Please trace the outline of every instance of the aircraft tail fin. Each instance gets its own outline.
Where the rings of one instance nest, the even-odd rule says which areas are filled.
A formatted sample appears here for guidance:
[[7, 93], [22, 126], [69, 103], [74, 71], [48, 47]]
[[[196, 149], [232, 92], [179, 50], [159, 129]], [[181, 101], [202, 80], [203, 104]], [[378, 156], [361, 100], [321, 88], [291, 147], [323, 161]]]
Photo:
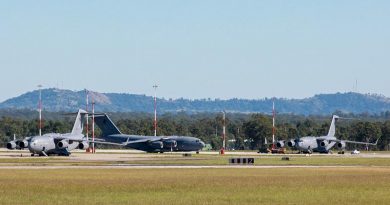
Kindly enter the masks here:
[[95, 118], [95, 122], [98, 127], [99, 127], [102, 132], [103, 137], [106, 136], [116, 134], [122, 134], [120, 131], [112, 121], [106, 114], [101, 114], [103, 115], [96, 115]]
[[71, 134], [82, 134], [83, 130], [83, 116], [88, 113], [84, 110], [80, 109], [79, 110], [77, 114], [73, 128]]
[[334, 137], [335, 135], [336, 129], [335, 125], [338, 118], [339, 120], [339, 116], [335, 115], [334, 114], [332, 120], [329, 131], [327, 136], [330, 137]]

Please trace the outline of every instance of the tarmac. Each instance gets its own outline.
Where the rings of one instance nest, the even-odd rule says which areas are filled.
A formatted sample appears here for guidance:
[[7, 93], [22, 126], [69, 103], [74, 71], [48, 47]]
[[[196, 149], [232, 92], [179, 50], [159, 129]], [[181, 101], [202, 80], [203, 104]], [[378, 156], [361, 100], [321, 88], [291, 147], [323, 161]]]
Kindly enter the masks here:
[[[169, 156], [169, 154], [176, 155], [181, 155], [187, 153], [194, 155], [198, 155], [195, 152], [165, 152], [164, 154], [154, 153], [146, 153], [142, 151], [129, 149], [98, 149], [95, 154], [86, 154], [86, 150], [72, 150], [71, 153], [72, 153], [70, 157], [58, 157], [61, 158], [72, 158], [82, 160], [114, 160], [124, 158], [142, 158], [143, 161], [145, 158]], [[372, 158], [390, 158], [390, 152], [363, 152], [360, 154], [354, 155], [347, 152], [342, 155], [337, 153], [329, 154], [322, 154], [314, 153], [309, 156], [332, 156], [345, 157], [354, 156]], [[292, 153], [282, 154], [276, 154], [258, 153], [255, 151], [226, 151], [224, 155], [227, 156], [292, 156], [308, 156], [310, 155]], [[30, 154], [28, 150], [9, 150], [5, 148], [0, 148], [0, 159], [3, 158], [26, 157], [30, 157]], [[199, 155], [217, 155], [220, 153], [217, 151], [201, 151]]]
[[[358, 165], [346, 166], [329, 166], [323, 165], [319, 166], [313, 165], [241, 165], [198, 165], [189, 163], [184, 165], [170, 165], [154, 163], [150, 165], [141, 164], [137, 164], [138, 161], [157, 160], [167, 160], [183, 159], [182, 153], [178, 152], [161, 154], [157, 153], [145, 153], [141, 151], [127, 149], [125, 150], [97, 150], [95, 154], [87, 153], [83, 150], [73, 150], [71, 156], [67, 157], [62, 156], [46, 157], [31, 157], [29, 150], [8, 150], [0, 147], [0, 169], [82, 169], [168, 169], [180, 169], [225, 168], [242, 169], [240, 168], [261, 169], [284, 168], [330, 168], [363, 167]], [[247, 157], [281, 157], [285, 156], [296, 157], [312, 156], [319, 157], [338, 157], [385, 158], [390, 158], [390, 152], [374, 152], [362, 153], [358, 155], [354, 155], [347, 153], [343, 155], [335, 154], [314, 154], [309, 156], [300, 154], [260, 154], [256, 152], [245, 151], [245, 152], [238, 151], [228, 152], [225, 153], [226, 156]], [[218, 152], [208, 151], [200, 152], [199, 156], [203, 156], [218, 155]], [[194, 151], [191, 155], [197, 155]], [[32, 159], [43, 159], [36, 161]], [[49, 159], [48, 162], [44, 159]], [[28, 160], [20, 161], [24, 159]]]
[[277, 166], [249, 165], [233, 165], [235, 166], [227, 165], [217, 165], [207, 166], [201, 165], [197, 166], [193, 165], [157, 165], [153, 166], [147, 165], [149, 166], [141, 165], [106, 165], [102, 166], [0, 166], [0, 170], [8, 169], [27, 170], [46, 169], [50, 170], [57, 169], [211, 169], [269, 169], [273, 169], [280, 168], [284, 169], [293, 168], [351, 168], [366, 167], [364, 166], [313, 166], [307, 165]]

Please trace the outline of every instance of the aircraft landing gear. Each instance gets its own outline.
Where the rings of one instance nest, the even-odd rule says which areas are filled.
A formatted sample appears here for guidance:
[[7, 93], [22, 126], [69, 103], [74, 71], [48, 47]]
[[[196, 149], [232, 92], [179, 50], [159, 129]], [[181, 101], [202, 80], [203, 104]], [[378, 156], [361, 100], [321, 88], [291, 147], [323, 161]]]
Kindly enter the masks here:
[[196, 151], [196, 154], [199, 154], [199, 151]]
[[308, 150], [308, 154], [311, 155], [313, 152], [310, 146], [309, 145], [307, 152]]

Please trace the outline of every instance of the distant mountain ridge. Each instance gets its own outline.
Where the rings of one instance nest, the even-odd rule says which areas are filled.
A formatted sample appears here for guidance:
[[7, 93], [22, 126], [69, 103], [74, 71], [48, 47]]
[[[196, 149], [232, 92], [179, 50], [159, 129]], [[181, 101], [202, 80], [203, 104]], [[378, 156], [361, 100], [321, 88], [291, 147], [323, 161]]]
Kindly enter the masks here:
[[[384, 112], [390, 111], [390, 99], [382, 95], [372, 94], [364, 94], [349, 92], [348, 93], [320, 94], [309, 98], [299, 99], [291, 99], [279, 98], [275, 99], [276, 108], [278, 113], [288, 113], [308, 115], [310, 114], [323, 115], [328, 115], [336, 111], [348, 113], [361, 113], [378, 114]], [[185, 112], [189, 113], [210, 112], [220, 112], [225, 109], [227, 112], [248, 113], [271, 113], [272, 98], [268, 98], [255, 100], [235, 98], [227, 100], [213, 99], [215, 100], [205, 99], [190, 100], [181, 98], [172, 100], [170, 99], [158, 98], [158, 113], [175, 112]], [[90, 96], [95, 100], [97, 111], [112, 112], [140, 112], [153, 113], [153, 96], [119, 93], [106, 93], [90, 92]], [[52, 88], [42, 89], [43, 110], [55, 112], [59, 111], [72, 112], [80, 108], [85, 108], [85, 91], [75, 91]], [[7, 100], [0, 104], [0, 109], [26, 109], [35, 110], [38, 106], [38, 101], [39, 91], [35, 90]]]

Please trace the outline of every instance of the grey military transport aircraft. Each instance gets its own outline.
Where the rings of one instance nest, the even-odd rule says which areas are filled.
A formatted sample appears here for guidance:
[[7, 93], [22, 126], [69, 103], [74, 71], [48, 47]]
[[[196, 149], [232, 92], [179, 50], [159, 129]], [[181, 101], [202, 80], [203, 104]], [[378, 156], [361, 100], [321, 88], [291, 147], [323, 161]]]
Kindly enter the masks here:
[[95, 115], [95, 122], [97, 126], [101, 129], [102, 133], [102, 138], [95, 138], [95, 143], [100, 144], [104, 144], [121, 146], [125, 147], [154, 153], [158, 152], [163, 153], [163, 152], [194, 151], [198, 152], [206, 145], [199, 139], [194, 137], [184, 136], [150, 136], [130, 135], [122, 134], [116, 126], [106, 114]]
[[37, 136], [27, 137], [21, 140], [14, 140], [7, 143], [7, 149], [21, 149], [28, 148], [31, 153], [31, 156], [37, 155], [42, 156], [55, 155], [70, 156], [70, 151], [77, 148], [82, 149], [88, 149], [89, 145], [88, 141], [84, 137], [82, 133], [83, 129], [83, 117], [87, 112], [80, 109], [77, 114], [77, 116], [71, 133], [59, 134], [61, 133], [51, 133], [45, 134], [41, 136]]
[[314, 152], [325, 153], [330, 153], [332, 148], [336, 145], [337, 148], [344, 151], [347, 143], [359, 144], [366, 145], [377, 145], [379, 138], [377, 139], [375, 143], [364, 142], [360, 142], [344, 140], [340, 140], [335, 137], [335, 123], [340, 117], [334, 114], [333, 117], [328, 134], [325, 136], [316, 137], [314, 136], [307, 136], [289, 140], [287, 141], [282, 140], [277, 142], [276, 146], [279, 148], [283, 148], [287, 142], [287, 145], [293, 149], [297, 150], [302, 153], [310, 153]]

